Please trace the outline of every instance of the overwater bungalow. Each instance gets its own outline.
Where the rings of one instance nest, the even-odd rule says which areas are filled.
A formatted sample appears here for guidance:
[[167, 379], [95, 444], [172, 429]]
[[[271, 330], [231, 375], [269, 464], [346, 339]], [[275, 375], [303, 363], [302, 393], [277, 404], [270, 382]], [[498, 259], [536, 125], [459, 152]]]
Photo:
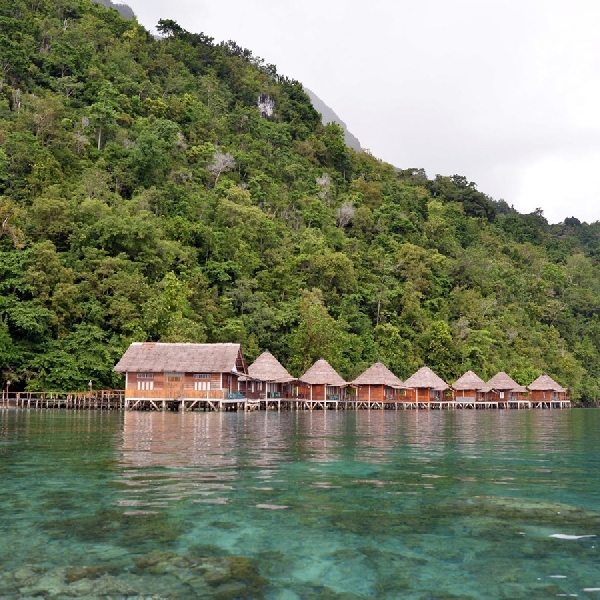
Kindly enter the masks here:
[[240, 390], [244, 392], [245, 396], [252, 399], [269, 398], [288, 398], [292, 397], [293, 388], [292, 384], [295, 380], [277, 359], [267, 350], [260, 355], [248, 368], [248, 377], [244, 376], [240, 378]]
[[313, 401], [336, 400], [342, 400], [344, 395], [344, 389], [348, 384], [325, 359], [319, 359], [298, 379], [298, 397], [307, 400]]
[[530, 393], [530, 399], [537, 402], [552, 401], [562, 401], [566, 400], [568, 390], [560, 385], [549, 376], [544, 374], [539, 377], [527, 387]]
[[379, 360], [354, 380], [350, 384], [356, 388], [356, 400], [361, 401], [386, 402], [392, 402], [397, 400], [400, 391], [406, 389], [402, 381], [395, 375], [382, 363]]
[[125, 400], [136, 399], [168, 400], [208, 398], [215, 399], [225, 398], [238, 391], [238, 378], [248, 373], [240, 344], [226, 343], [208, 344], [136, 342], [131, 344], [119, 362], [114, 368], [116, 372], [125, 374]]
[[459, 401], [474, 401], [478, 398], [481, 389], [485, 384], [484, 380], [472, 371], [469, 370], [458, 379], [451, 387], [453, 391], [453, 399]]
[[510, 400], [518, 400], [523, 399], [523, 395], [527, 390], [521, 386], [510, 377], [505, 372], [501, 371], [489, 380], [481, 389], [482, 399], [488, 402], [502, 402]]
[[447, 390], [449, 390], [449, 386], [435, 373], [429, 367], [424, 366], [405, 381], [406, 395], [402, 400], [409, 402], [423, 403], [443, 399]]

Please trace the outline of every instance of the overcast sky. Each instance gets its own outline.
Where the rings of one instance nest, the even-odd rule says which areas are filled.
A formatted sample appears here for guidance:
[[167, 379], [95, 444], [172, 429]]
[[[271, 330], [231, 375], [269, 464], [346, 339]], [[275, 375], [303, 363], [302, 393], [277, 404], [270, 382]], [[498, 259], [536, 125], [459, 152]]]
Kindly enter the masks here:
[[423, 167], [431, 178], [437, 174], [460, 174], [475, 182], [480, 190], [497, 199], [502, 198], [524, 213], [541, 207], [551, 223], [573, 215], [590, 223], [600, 219], [600, 2], [596, 0], [284, 0], [125, 0], [134, 10], [142, 24], [152, 31], [160, 18], [172, 18], [189, 31], [206, 33], [218, 41], [231, 39], [277, 67], [279, 72], [302, 82], [334, 110], [360, 140], [363, 147], [399, 168]]

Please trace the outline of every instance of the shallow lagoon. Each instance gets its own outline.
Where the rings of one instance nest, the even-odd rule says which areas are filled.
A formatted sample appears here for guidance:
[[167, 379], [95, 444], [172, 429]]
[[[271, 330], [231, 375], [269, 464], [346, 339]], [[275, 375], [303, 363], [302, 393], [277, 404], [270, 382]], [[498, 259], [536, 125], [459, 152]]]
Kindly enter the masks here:
[[265, 598], [286, 600], [317, 598], [501, 598], [600, 597], [600, 410], [557, 411], [361, 412], [245, 413], [120, 413], [2, 410], [0, 416], [0, 598], [37, 597]]

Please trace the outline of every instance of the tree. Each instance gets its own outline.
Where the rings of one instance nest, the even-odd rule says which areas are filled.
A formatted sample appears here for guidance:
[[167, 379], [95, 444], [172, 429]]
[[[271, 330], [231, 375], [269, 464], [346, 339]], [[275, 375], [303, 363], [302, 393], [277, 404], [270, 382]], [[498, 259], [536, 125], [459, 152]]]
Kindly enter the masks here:
[[341, 361], [343, 332], [339, 324], [332, 318], [324, 304], [322, 292], [317, 287], [310, 290], [303, 290], [299, 305], [299, 322], [295, 331], [290, 337], [290, 346], [291, 350], [290, 367], [299, 374], [307, 370], [318, 358], [326, 358], [334, 367], [338, 367]]
[[214, 186], [216, 189], [221, 174], [222, 174], [231, 170], [235, 167], [235, 160], [231, 154], [221, 152], [217, 150], [214, 155], [212, 163], [209, 164], [207, 168], [215, 177]]
[[104, 83], [101, 88], [98, 94], [97, 99], [90, 107], [89, 116], [92, 123], [96, 128], [97, 150], [100, 151], [102, 147], [103, 137], [114, 126], [117, 115], [116, 93], [113, 87], [110, 83]]
[[15, 248], [20, 248], [24, 247], [25, 243], [24, 235], [19, 225], [21, 211], [15, 203], [8, 199], [0, 196], [0, 242], [3, 237], [9, 238]]

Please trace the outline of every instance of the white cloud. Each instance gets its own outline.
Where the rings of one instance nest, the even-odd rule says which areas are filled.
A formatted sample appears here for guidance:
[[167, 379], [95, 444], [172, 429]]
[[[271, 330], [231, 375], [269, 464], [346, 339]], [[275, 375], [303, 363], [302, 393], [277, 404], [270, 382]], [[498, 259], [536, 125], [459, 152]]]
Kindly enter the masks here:
[[[160, 18], [173, 18], [187, 30], [206, 33], [218, 41], [232, 39], [277, 66], [280, 72], [300, 80], [331, 106], [372, 153], [400, 167], [424, 167], [429, 175], [461, 173], [478, 184], [479, 189], [524, 211], [541, 206], [550, 220], [557, 221], [571, 214], [591, 221], [600, 219], [595, 172], [600, 164], [600, 58], [596, 37], [600, 19], [600, 3], [594, 0], [447, 0], [360, 0], [222, 0], [218, 3], [192, 0], [128, 0], [143, 24], [151, 29]], [[569, 211], [563, 212], [567, 196]]]

